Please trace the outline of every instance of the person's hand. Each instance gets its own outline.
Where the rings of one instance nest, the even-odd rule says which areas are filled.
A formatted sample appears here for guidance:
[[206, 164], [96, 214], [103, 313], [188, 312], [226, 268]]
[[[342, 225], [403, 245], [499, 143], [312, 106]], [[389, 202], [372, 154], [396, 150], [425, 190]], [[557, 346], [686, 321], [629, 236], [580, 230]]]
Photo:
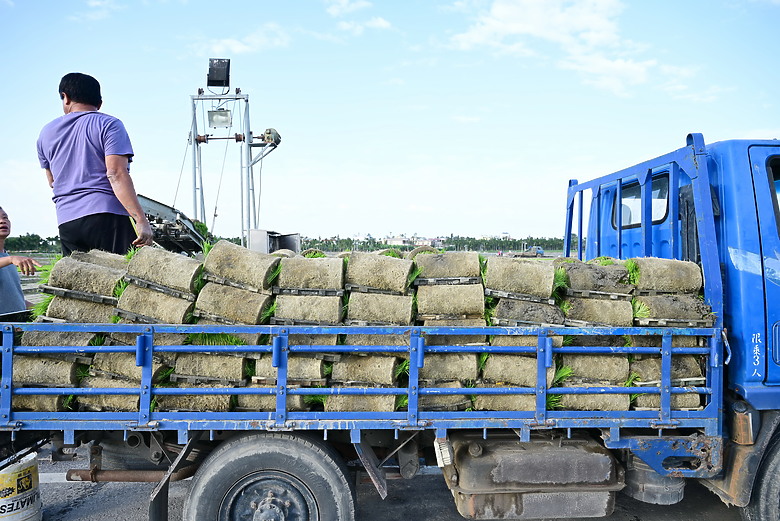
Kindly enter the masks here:
[[41, 264], [35, 260], [29, 257], [17, 256], [11, 256], [9, 257], [13, 265], [17, 266], [22, 273], [27, 276], [35, 274], [36, 270], [36, 266], [40, 268]]
[[144, 220], [144, 222], [136, 222], [136, 230], [138, 237], [134, 240], [132, 244], [134, 247], [151, 246], [153, 243], [153, 232], [148, 220]]

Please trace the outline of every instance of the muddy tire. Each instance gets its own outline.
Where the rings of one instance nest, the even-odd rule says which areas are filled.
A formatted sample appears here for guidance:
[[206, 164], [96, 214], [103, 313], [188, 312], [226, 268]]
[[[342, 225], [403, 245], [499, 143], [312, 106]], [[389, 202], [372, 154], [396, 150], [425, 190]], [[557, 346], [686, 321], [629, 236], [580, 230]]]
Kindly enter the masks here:
[[750, 504], [741, 509], [742, 519], [746, 521], [775, 521], [780, 519], [780, 482], [777, 478], [780, 473], [780, 439], [775, 439], [765, 456], [753, 487]]
[[233, 521], [253, 518], [258, 509], [263, 511], [268, 519], [297, 519], [313, 521], [355, 521], [355, 496], [348, 474], [336, 453], [315, 440], [300, 436], [281, 433], [241, 434], [223, 443], [206, 459], [194, 477], [184, 508], [183, 520], [188, 521], [204, 520]]

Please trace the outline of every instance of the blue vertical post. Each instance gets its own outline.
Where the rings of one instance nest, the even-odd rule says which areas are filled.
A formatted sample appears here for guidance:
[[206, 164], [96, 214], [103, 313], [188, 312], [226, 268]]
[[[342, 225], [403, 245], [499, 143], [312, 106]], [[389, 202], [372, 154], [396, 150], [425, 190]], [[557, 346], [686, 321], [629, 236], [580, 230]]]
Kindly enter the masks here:
[[640, 185], [641, 228], [642, 238], [642, 255], [646, 257], [651, 257], [653, 252], [652, 237], [652, 173], [650, 169], [639, 179]]
[[136, 365], [141, 367], [141, 378], [139, 402], [139, 425], [143, 425], [148, 424], [151, 412], [151, 398], [153, 383], [152, 379], [153, 371], [153, 329], [150, 327], [146, 327], [143, 333], [136, 337]]
[[569, 182], [569, 189], [567, 195], [565, 230], [564, 241], [564, 250], [563, 254], [566, 258], [571, 255], [571, 239], [573, 223], [574, 192], [572, 188], [578, 184], [578, 180], [572, 179]]
[[424, 353], [425, 341], [417, 328], [411, 331], [410, 340], [409, 367], [408, 399], [407, 412], [407, 422], [409, 426], [416, 426], [419, 416], [419, 391], [420, 387], [419, 376], [419, 370], [424, 366]]
[[662, 340], [662, 353], [660, 407], [661, 419], [663, 423], [668, 423], [671, 417], [670, 413], [671, 403], [671, 393], [670, 389], [672, 385], [671, 381], [672, 373], [672, 337], [671, 332], [666, 331], [663, 335]]
[[602, 254], [602, 249], [601, 247], [603, 239], [602, 232], [602, 188], [600, 185], [595, 191], [592, 204], [596, 204], [596, 233], [595, 237], [596, 241], [596, 249], [595, 256], [599, 258]]
[[548, 337], [546, 330], [539, 331], [537, 349], [537, 372], [536, 395], [536, 401], [535, 422], [542, 425], [546, 422], [547, 390], [547, 369], [553, 365], [552, 338]]
[[12, 379], [14, 331], [12, 326], [7, 325], [3, 327], [2, 336], [2, 370], [0, 378], [0, 417], [2, 418], [0, 424], [6, 424], [10, 422], [11, 418], [12, 394]]
[[617, 258], [622, 259], [623, 257], [622, 239], [623, 233], [623, 215], [622, 192], [622, 179], [618, 179], [616, 189], [616, 218], [617, 240]]
[[276, 417], [275, 422], [277, 426], [283, 426], [286, 420], [287, 398], [287, 388], [289, 341], [289, 333], [287, 329], [283, 327], [278, 335], [273, 338], [272, 351], [272, 366], [277, 368], [276, 389]]
[[578, 259], [583, 261], [584, 255], [584, 250], [583, 227], [583, 191], [579, 191], [578, 194]]
[[669, 215], [668, 217], [670, 225], [670, 258], [674, 259], [679, 257], [677, 251], [679, 243], [679, 187], [680, 169], [677, 162], [672, 162], [670, 166], [669, 175]]

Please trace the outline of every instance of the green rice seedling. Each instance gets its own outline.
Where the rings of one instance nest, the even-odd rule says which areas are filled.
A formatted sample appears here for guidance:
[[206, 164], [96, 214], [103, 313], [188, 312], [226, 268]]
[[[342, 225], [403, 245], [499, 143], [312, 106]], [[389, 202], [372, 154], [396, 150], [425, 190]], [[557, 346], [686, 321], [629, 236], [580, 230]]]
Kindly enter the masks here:
[[423, 268], [415, 264], [414, 264], [412, 269], [407, 278], [406, 287], [407, 289], [413, 285], [414, 281], [422, 274]]
[[623, 347], [632, 347], [633, 343], [632, 339], [630, 335], [622, 335], [623, 343]]
[[114, 324], [118, 323], [121, 321], [121, 317], [120, 317], [117, 315], [112, 315], [110, 318], [110, 322]]
[[209, 253], [213, 247], [214, 245], [212, 242], [207, 240], [203, 242], [202, 247], [202, 253], [204, 257], [205, 258]]
[[562, 345], [565, 346], [569, 346], [574, 345], [574, 336], [570, 335], [564, 335], [562, 341]]
[[106, 335], [102, 333], [98, 333], [94, 335], [94, 337], [89, 341], [88, 345], [91, 346], [101, 346], [105, 345], [106, 337]]
[[129, 281], [124, 279], [120, 279], [116, 284], [113, 290], [113, 296], [118, 299], [120, 298], [126, 289], [129, 285]]
[[44, 294], [42, 300], [34, 305], [31, 311], [34, 318], [47, 315], [46, 314], [50, 303], [54, 297], [54, 295]]
[[616, 264], [615, 260], [608, 256], [599, 256], [586, 262], [589, 264], [596, 264], [602, 266], [607, 266]]
[[382, 255], [401, 259], [404, 256], [398, 250], [393, 248], [390, 248], [380, 253]]
[[168, 382], [170, 377], [174, 372], [175, 369], [173, 367], [169, 367], [159, 373], [156, 380], [157, 383]]
[[563, 383], [567, 379], [574, 375], [573, 369], [569, 366], [565, 365], [557, 368], [553, 378], [552, 387], [556, 387]]
[[244, 366], [244, 376], [248, 378], [253, 378], [256, 374], [256, 361], [251, 359], [246, 359]]
[[[310, 407], [324, 407], [327, 401], [328, 395], [304, 395], [304, 403]], [[316, 387], [322, 387], [321, 385]]]
[[90, 376], [90, 366], [83, 364], [76, 364], [76, 378], [79, 383], [81, 380]]
[[130, 261], [140, 250], [140, 248], [131, 247], [128, 251], [124, 256], [126, 260]]
[[349, 302], [350, 294], [346, 291], [342, 297], [342, 317], [346, 317], [348, 313]]
[[571, 304], [568, 300], [562, 300], [558, 305], [565, 317], [568, 316], [568, 315], [571, 310], [572, 305]]
[[271, 271], [266, 278], [266, 282], [268, 286], [273, 286], [276, 282], [282, 270], [282, 266], [281, 262], [278, 262]]
[[487, 258], [481, 254], [479, 254], [480, 274], [483, 284], [484, 285], [486, 284], [487, 268]]
[[[629, 376], [627, 380], [623, 384], [624, 387], [633, 387], [637, 381], [640, 381], [641, 379], [638, 373], [632, 371]], [[632, 404], [641, 393], [634, 393], [630, 395], [630, 401]]]
[[408, 377], [409, 373], [409, 364], [410, 364], [409, 360], [404, 360], [396, 366], [395, 370], [394, 375], [396, 379], [403, 377]]
[[632, 303], [633, 317], [636, 318], [646, 318], [650, 317], [651, 312], [649, 307], [644, 303], [636, 299], [632, 299]]
[[269, 321], [271, 317], [273, 317], [277, 308], [277, 303], [274, 301], [272, 305], [268, 307], [261, 313], [260, 322], [261, 324], [265, 324]]
[[51, 271], [56, 263], [62, 258], [62, 254], [57, 254], [50, 263], [44, 265], [37, 268], [37, 272], [39, 275], [39, 284], [47, 285], [49, 282]]
[[561, 267], [557, 267], [554, 271], [553, 287], [552, 292], [552, 296], [556, 302], [560, 305], [564, 300], [566, 289], [569, 287], [570, 283], [568, 274], [565, 268]]
[[193, 220], [193, 224], [197, 232], [204, 238], [208, 238], [210, 234], [209, 233], [208, 226], [204, 223], [198, 220]]
[[194, 293], [197, 294], [200, 292], [207, 283], [204, 277], [204, 269], [202, 265], [198, 268], [193, 285]]
[[189, 333], [185, 339], [185, 344], [196, 345], [212, 345], [216, 346], [223, 345], [246, 345], [246, 342], [239, 338], [229, 333]]
[[554, 409], [561, 408], [562, 395], [558, 394], [548, 394], [546, 400], [546, 409], [549, 410]]
[[639, 282], [640, 278], [640, 272], [638, 264], [632, 259], [627, 259], [624, 264], [628, 272], [628, 282], [635, 285]]
[[322, 258], [326, 257], [326, 254], [321, 251], [315, 250], [316, 251], [311, 251], [305, 254], [304, 257], [307, 258]]
[[578, 261], [579, 260], [573, 257], [560, 257], [556, 259], [556, 262], [569, 263], [574, 263]]
[[325, 361], [327, 362], [323, 362], [323, 374], [325, 377], [329, 377], [332, 375], [333, 369], [333, 362], [331, 362]]
[[73, 410], [76, 403], [76, 396], [74, 395], [68, 395], [64, 398], [63, 403], [63, 408], [69, 410]]
[[408, 406], [408, 395], [404, 394], [400, 395], [397, 395], [395, 401], [395, 409], [397, 410], [406, 409]]
[[490, 353], [484, 352], [483, 353], [479, 353], [478, 364], [478, 369], [479, 371], [483, 371], [485, 367], [486, 363], [490, 356]]

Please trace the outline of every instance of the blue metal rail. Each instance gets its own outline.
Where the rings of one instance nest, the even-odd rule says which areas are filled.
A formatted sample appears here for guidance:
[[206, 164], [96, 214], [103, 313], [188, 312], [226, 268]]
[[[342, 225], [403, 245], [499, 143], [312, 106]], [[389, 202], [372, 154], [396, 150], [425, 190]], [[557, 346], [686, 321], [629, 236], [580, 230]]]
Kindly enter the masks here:
[[[639, 443], [635, 438], [621, 435], [621, 429], [651, 429], [656, 433], [654, 444], [667, 442], [662, 434], [692, 430], [717, 440], [721, 435], [722, 373], [723, 364], [720, 328], [518, 328], [504, 327], [454, 328], [450, 327], [256, 326], [147, 325], [27, 323], [2, 325], [2, 371], [0, 381], [0, 429], [14, 432], [22, 429], [63, 431], [66, 442], [74, 440], [76, 431], [95, 430], [152, 431], [178, 431], [179, 441], [187, 441], [189, 431], [246, 430], [325, 430], [349, 430], [354, 433], [364, 429], [415, 430], [433, 429], [441, 437], [450, 429], [515, 429], [522, 440], [530, 440], [531, 430], [592, 428], [603, 430], [608, 447], [631, 448]], [[182, 353], [187, 352], [244, 353], [271, 353], [278, 378], [274, 388], [183, 388], [155, 387], [152, 377], [152, 358], [155, 353]], [[123, 388], [37, 388], [13, 386], [13, 356], [70, 353], [134, 353], [142, 372], [141, 383]], [[310, 388], [288, 387], [287, 364], [289, 354], [314, 353], [380, 353], [395, 352], [410, 359], [408, 386], [397, 388], [353, 387]], [[419, 371], [429, 353], [534, 353], [537, 359], [536, 387], [473, 387], [461, 388], [421, 387]], [[546, 370], [554, 364], [554, 355], [563, 353], [598, 354], [653, 354], [662, 356], [662, 378], [659, 387], [628, 387], [616, 386], [592, 388], [546, 387]], [[24, 412], [12, 410], [12, 395], [126, 395], [139, 397], [137, 412]], [[164, 412], [151, 410], [155, 395], [276, 395], [276, 410], [265, 412]], [[408, 399], [407, 410], [394, 412], [294, 412], [287, 409], [287, 396], [292, 395], [405, 395]], [[583, 394], [661, 394], [659, 410], [600, 411], [547, 410], [548, 395]], [[427, 411], [418, 404], [421, 395], [514, 395], [535, 394], [535, 409], [527, 411]], [[130, 333], [137, 334], [136, 346], [21, 346], [14, 344], [14, 332], [27, 331]], [[163, 333], [246, 333], [271, 335], [272, 345], [155, 345], [154, 336]], [[290, 334], [332, 335], [336, 334], [409, 335], [408, 346], [288, 345]], [[612, 347], [552, 346], [553, 335], [653, 335], [661, 337], [661, 347]], [[536, 347], [504, 346], [426, 346], [426, 336], [451, 335], [536, 335]], [[671, 370], [672, 355], [692, 354], [707, 358], [706, 385], [694, 387], [679, 387], [672, 385]], [[682, 393], [695, 393], [706, 396], [701, 410], [672, 410], [671, 396]], [[672, 348], [672, 336], [696, 336], [708, 339], [706, 347]]]

